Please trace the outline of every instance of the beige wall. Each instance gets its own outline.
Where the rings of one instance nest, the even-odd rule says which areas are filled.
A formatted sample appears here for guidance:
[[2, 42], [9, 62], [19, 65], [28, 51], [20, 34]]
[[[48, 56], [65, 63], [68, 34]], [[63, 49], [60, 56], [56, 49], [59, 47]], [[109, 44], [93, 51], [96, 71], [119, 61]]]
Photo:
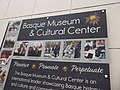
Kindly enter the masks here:
[[120, 30], [120, 0], [0, 0], [0, 46], [2, 41], [8, 21], [13, 20], [19, 20], [29, 18], [42, 17], [47, 16], [51, 16], [65, 14], [81, 12], [96, 10], [106, 9], [107, 13], [107, 18], [108, 36], [108, 44], [109, 52], [108, 50], [110, 64], [111, 80], [111, 90], [120, 90], [120, 66], [119, 68], [120, 61], [119, 57], [120, 53], [120, 34], [119, 36]]

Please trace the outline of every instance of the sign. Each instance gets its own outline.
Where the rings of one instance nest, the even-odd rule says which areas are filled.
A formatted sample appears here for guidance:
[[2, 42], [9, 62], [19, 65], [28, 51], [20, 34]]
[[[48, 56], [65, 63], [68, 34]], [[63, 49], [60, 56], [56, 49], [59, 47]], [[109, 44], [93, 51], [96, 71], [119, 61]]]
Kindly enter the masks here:
[[110, 85], [109, 70], [109, 66], [108, 64], [92, 63], [86, 63], [68, 62], [49, 61], [44, 61], [26, 60], [22, 60], [13, 59], [11, 64], [9, 72], [5, 86], [4, 90], [110, 90]]
[[101, 11], [102, 10], [98, 11], [88, 12], [75, 14], [63, 15], [50, 17], [40, 18], [33, 19], [23, 20], [22, 25], [20, 29], [20, 32], [18, 37], [18, 41], [29, 40], [46, 40], [67, 39], [71, 39], [72, 36], [72, 39], [76, 39], [91, 38], [106, 38], [107, 36], [106, 14], [105, 10]]
[[41, 59], [46, 58], [51, 59], [61, 59], [59, 60], [71, 59], [83, 61], [89, 60], [87, 61], [95, 61], [108, 62], [107, 57], [107, 34], [106, 15], [106, 10], [100, 10], [98, 11], [94, 11], [82, 13], [64, 15], [48, 17], [31, 19], [28, 19], [20, 21], [9, 22], [5, 39], [2, 46], [1, 53], [1, 64], [5, 65], [8, 63], [9, 59], [10, 56], [14, 56], [18, 58], [20, 57], [27, 58], [27, 59], [33, 57], [37, 59]]
[[0, 64], [7, 66], [10, 60], [11, 64], [9, 70], [6, 82], [3, 90], [110, 90], [109, 64], [107, 52], [108, 51], [107, 42], [107, 35], [106, 10], [97, 10], [99, 11], [94, 11], [79, 13], [63, 15], [47, 17], [39, 18], [28, 19], [19, 21], [15, 21], [9, 22], [4, 40], [2, 46], [0, 54]]

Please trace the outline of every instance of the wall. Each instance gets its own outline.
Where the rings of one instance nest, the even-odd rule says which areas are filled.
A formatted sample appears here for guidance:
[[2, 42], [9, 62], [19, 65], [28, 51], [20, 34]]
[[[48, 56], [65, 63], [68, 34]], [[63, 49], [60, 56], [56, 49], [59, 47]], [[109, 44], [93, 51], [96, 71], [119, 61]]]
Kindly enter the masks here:
[[120, 90], [120, 69], [119, 65], [120, 63], [119, 57], [118, 57], [120, 53], [120, 39], [117, 39], [120, 37], [119, 35], [120, 29], [119, 31], [120, 25], [120, 9], [120, 0], [0, 0], [0, 46], [2, 41], [8, 21], [15, 20], [19, 20], [23, 19], [39, 17], [52, 16], [66, 14], [73, 13], [90, 11], [97, 10], [106, 9], [107, 13], [107, 18], [108, 36], [108, 45], [109, 51], [108, 51], [110, 63], [111, 81], [111, 90]]

